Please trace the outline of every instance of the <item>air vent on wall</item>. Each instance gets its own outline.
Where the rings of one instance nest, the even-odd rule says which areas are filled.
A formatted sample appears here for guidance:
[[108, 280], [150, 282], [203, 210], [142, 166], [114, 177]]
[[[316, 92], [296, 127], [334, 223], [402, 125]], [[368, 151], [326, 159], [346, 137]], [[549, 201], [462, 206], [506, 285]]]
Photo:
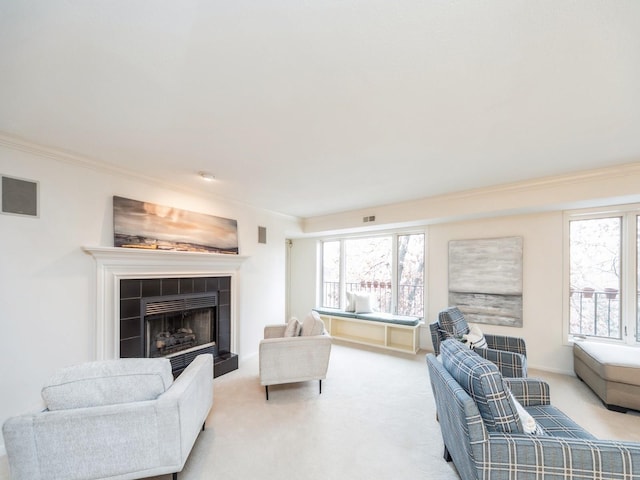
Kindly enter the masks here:
[[262, 244], [266, 244], [267, 242], [267, 231], [266, 227], [259, 226], [258, 229], [258, 243]]
[[38, 182], [26, 180], [5, 176], [1, 176], [1, 213], [38, 217]]
[[376, 218], [375, 216], [364, 216], [363, 219], [363, 223], [374, 222]]

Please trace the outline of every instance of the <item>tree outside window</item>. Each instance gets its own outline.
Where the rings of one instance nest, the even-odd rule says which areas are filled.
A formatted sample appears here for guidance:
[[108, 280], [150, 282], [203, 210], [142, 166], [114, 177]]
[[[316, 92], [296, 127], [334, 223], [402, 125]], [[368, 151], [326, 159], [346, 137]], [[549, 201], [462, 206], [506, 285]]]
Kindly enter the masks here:
[[609, 217], [570, 221], [570, 334], [622, 339], [621, 330], [620, 304], [622, 217]]
[[342, 308], [346, 303], [344, 297], [347, 292], [365, 292], [371, 294], [375, 304], [375, 311], [423, 317], [424, 311], [424, 264], [425, 234], [399, 234], [326, 241], [322, 243], [322, 269], [323, 273], [322, 288], [323, 307]]
[[346, 239], [343, 244], [345, 249], [345, 273], [346, 291], [353, 292], [366, 292], [370, 293], [375, 303], [373, 307], [376, 311], [392, 313], [392, 252], [391, 237], [373, 237], [353, 239]]
[[424, 259], [425, 245], [424, 241], [426, 237], [422, 234], [413, 234], [409, 235], [398, 235], [398, 299], [397, 310], [399, 314], [410, 315], [423, 316], [424, 308], [424, 281], [425, 263]]
[[569, 287], [567, 330], [569, 336], [587, 337], [612, 341], [616, 340], [631, 344], [640, 341], [640, 296], [638, 290], [640, 283], [639, 257], [640, 253], [640, 204], [610, 207], [606, 213], [599, 213], [594, 210], [567, 212], [568, 279]]

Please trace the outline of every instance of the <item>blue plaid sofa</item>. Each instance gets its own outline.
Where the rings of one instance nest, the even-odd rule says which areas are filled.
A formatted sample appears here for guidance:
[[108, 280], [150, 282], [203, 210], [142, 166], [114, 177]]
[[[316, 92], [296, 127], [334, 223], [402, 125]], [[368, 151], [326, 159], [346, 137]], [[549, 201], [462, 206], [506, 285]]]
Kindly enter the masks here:
[[[496, 365], [481, 357], [457, 340], [449, 339], [441, 343], [441, 355], [428, 354], [426, 358], [445, 449], [445, 460], [453, 462], [462, 480], [558, 480], [562, 479], [583, 480], [623, 480], [640, 479], [640, 443], [599, 440], [586, 431], [562, 412], [550, 404], [549, 387], [544, 381], [532, 378], [506, 378], [501, 375]], [[523, 426], [525, 414], [517, 410], [520, 405], [536, 421], [535, 433], [525, 433]]]
[[[484, 333], [487, 348], [476, 348], [475, 351], [481, 356], [496, 364], [503, 376], [512, 378], [527, 377], [526, 345], [524, 339], [517, 337]], [[439, 312], [438, 319], [429, 325], [435, 355], [439, 355], [441, 342], [449, 338], [461, 339], [463, 335], [469, 333], [470, 328], [462, 312], [456, 307], [449, 307]]]

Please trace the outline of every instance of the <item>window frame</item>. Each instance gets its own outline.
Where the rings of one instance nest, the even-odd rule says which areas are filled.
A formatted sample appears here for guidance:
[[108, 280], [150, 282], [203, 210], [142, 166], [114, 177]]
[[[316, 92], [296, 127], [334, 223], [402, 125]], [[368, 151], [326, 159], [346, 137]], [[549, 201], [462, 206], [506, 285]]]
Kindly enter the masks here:
[[427, 310], [427, 281], [428, 261], [427, 251], [428, 235], [426, 230], [412, 230], [385, 231], [372, 233], [372, 232], [351, 235], [337, 236], [333, 236], [319, 239], [318, 250], [318, 263], [319, 267], [318, 284], [316, 290], [316, 297], [318, 301], [319, 308], [323, 308], [322, 305], [324, 297], [324, 269], [323, 246], [325, 242], [329, 242], [340, 241], [340, 268], [339, 289], [340, 293], [339, 308], [343, 310], [346, 306], [346, 250], [343, 245], [348, 240], [378, 237], [391, 237], [391, 274], [392, 278], [391, 297], [391, 308], [392, 314], [397, 314], [398, 302], [398, 276], [399, 272], [398, 267], [398, 237], [405, 235], [424, 235], [423, 256], [424, 260], [423, 277], [423, 299], [422, 303], [423, 309], [421, 318], [424, 318]]
[[[572, 345], [576, 339], [587, 339], [596, 342], [640, 346], [640, 341], [637, 340], [638, 288], [638, 230], [637, 226], [640, 215], [640, 204], [629, 204], [597, 208], [593, 208], [564, 211], [563, 223], [563, 344]], [[608, 218], [621, 217], [620, 276], [620, 320], [621, 338], [598, 337], [589, 335], [570, 334], [570, 263], [570, 222], [576, 220], [584, 220]]]

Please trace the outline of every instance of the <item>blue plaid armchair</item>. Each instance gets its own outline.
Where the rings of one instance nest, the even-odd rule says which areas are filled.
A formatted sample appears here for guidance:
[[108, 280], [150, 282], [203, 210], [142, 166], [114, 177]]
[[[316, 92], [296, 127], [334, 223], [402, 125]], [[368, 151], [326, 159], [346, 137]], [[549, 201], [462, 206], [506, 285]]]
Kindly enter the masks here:
[[[496, 364], [504, 377], [517, 378], [527, 376], [526, 345], [524, 339], [517, 337], [483, 333], [487, 343], [487, 348], [478, 348], [474, 349], [479, 355]], [[440, 343], [449, 338], [461, 339], [463, 335], [469, 333], [469, 326], [464, 317], [463, 313], [456, 307], [450, 307], [439, 312], [438, 320], [430, 324], [430, 329], [435, 356], [440, 354]]]
[[[599, 440], [582, 428], [550, 403], [548, 383], [532, 378], [504, 378], [493, 363], [481, 357], [456, 340], [450, 339], [442, 342], [440, 358], [428, 353], [426, 358], [445, 449], [445, 459], [454, 463], [462, 480], [640, 480], [640, 443]], [[535, 433], [526, 433], [524, 418], [528, 414], [536, 423]]]

